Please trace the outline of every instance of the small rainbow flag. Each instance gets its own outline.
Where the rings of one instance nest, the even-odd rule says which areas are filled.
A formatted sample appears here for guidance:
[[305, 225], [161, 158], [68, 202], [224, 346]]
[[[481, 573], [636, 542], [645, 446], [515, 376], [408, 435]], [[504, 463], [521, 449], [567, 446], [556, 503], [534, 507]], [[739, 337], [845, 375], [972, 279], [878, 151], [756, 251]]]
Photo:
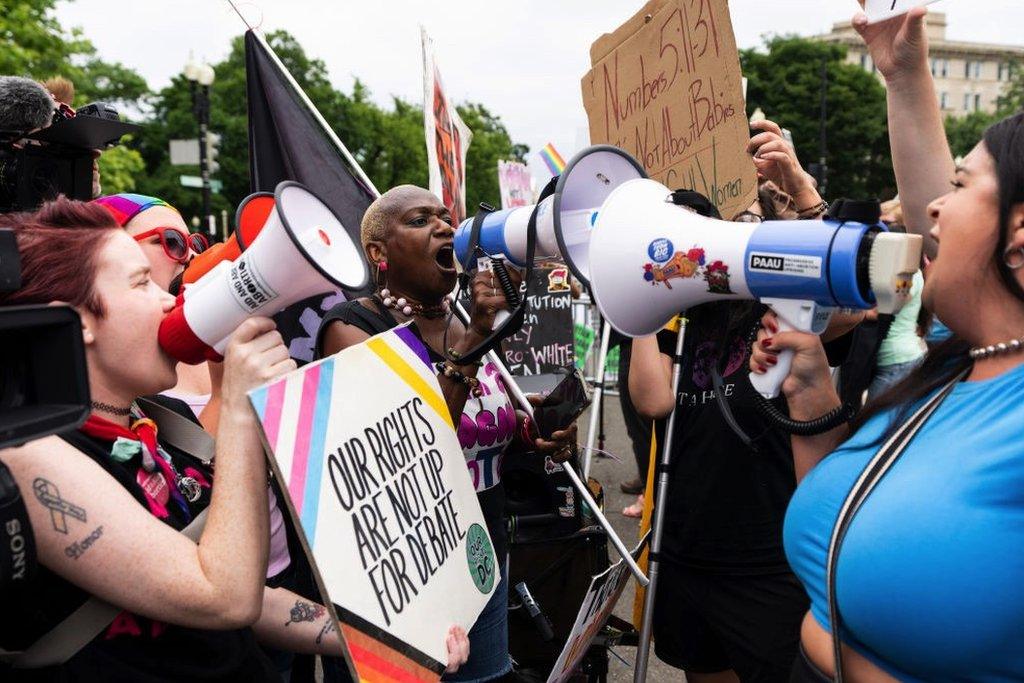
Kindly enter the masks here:
[[539, 155], [545, 163], [553, 175], [560, 175], [566, 167], [566, 163], [553, 144], [549, 142], [539, 153]]

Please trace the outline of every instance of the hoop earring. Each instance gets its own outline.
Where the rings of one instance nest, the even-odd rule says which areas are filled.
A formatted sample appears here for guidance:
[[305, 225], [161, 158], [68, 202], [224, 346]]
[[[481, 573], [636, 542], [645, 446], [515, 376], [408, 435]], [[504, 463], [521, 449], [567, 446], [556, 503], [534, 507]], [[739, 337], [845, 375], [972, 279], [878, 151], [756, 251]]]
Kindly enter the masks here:
[[387, 262], [382, 260], [377, 262], [375, 281], [376, 287], [378, 291], [386, 288], [387, 282], [387, 272], [388, 266]]
[[1005, 265], [1012, 270], [1018, 270], [1024, 267], [1024, 247], [1019, 247], [1017, 248], [1011, 248], [1004, 251], [1003, 257]]

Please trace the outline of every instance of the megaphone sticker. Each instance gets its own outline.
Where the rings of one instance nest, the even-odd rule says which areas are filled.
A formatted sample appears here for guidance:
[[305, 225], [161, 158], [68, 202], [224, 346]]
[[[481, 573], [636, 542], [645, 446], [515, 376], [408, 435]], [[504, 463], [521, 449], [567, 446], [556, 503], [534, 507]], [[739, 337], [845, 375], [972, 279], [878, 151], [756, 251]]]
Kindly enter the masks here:
[[643, 278], [654, 286], [664, 284], [668, 289], [672, 289], [671, 279], [686, 279], [702, 277], [708, 285], [708, 292], [719, 294], [734, 294], [729, 285], [729, 266], [719, 259], [709, 263], [704, 249], [696, 245], [686, 251], [675, 251], [671, 241], [665, 238], [659, 238], [649, 243], [648, 254], [655, 263], [647, 262], [643, 267]]
[[568, 268], [553, 268], [548, 275], [548, 282], [547, 293], [554, 293], [572, 291], [568, 281]]
[[237, 303], [249, 314], [278, 297], [278, 293], [271, 288], [257, 270], [248, 263], [247, 253], [243, 253], [242, 257], [232, 265], [229, 275], [230, 289]]
[[672, 256], [674, 252], [674, 247], [671, 241], [666, 238], [658, 238], [651, 242], [648, 248], [649, 257], [654, 261], [658, 263], [663, 263], [669, 260]]

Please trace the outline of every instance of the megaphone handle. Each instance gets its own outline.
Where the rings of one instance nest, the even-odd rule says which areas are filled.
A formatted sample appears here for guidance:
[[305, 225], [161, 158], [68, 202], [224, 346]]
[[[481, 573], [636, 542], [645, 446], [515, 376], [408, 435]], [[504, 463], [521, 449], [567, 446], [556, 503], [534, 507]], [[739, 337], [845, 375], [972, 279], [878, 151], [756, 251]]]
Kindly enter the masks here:
[[[824, 331], [835, 309], [820, 305], [813, 301], [771, 298], [762, 298], [762, 303], [769, 305], [776, 315], [780, 332], [797, 330], [819, 334]], [[778, 362], [762, 374], [750, 374], [751, 383], [758, 392], [767, 399], [775, 398], [779, 394], [782, 384], [789, 373], [792, 363], [793, 351], [783, 351], [778, 354]]]
[[[784, 350], [777, 355], [777, 364], [768, 367], [768, 371], [762, 374], [750, 373], [750, 382], [758, 392], [767, 399], [772, 399], [778, 396], [783, 382], [788, 375], [791, 367], [794, 354], [793, 350]], [[795, 327], [779, 316], [778, 321], [779, 331], [793, 331]]]
[[512, 314], [507, 310], [501, 310], [496, 313], [494, 318], [494, 322], [492, 326], [492, 330], [498, 329]]

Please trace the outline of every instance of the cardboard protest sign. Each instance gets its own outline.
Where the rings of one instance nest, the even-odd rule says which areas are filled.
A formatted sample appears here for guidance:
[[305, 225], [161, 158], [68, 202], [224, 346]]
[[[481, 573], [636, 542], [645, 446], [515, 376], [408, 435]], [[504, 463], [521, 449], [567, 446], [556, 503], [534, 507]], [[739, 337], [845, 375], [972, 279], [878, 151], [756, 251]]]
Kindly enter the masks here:
[[[593, 577], [567, 641], [548, 678], [546, 683], [562, 683], [570, 678], [585, 655], [593, 640], [604, 626], [612, 612], [630, 577], [630, 571], [621, 558], [617, 563], [608, 568], [605, 572]], [[647, 544], [649, 537], [649, 532], [631, 554], [635, 560], [643, 551]]]
[[341, 608], [337, 614], [356, 668], [362, 680], [437, 681], [447, 661], [446, 634], [452, 624], [469, 630], [500, 580], [496, 558], [451, 418], [424, 346], [407, 327], [400, 327], [303, 368], [249, 394], [272, 457], [272, 467], [287, 494], [288, 507], [300, 527], [325, 592]]
[[522, 327], [517, 333], [502, 341], [503, 361], [514, 375], [534, 375], [554, 372], [559, 368], [572, 367], [575, 361], [571, 290], [568, 280], [569, 274], [567, 267], [560, 266], [551, 268], [535, 268], [527, 288], [528, 307]]
[[591, 69], [582, 80], [583, 101], [589, 120], [591, 144], [612, 144], [634, 155], [651, 177], [672, 189], [689, 188], [708, 196], [726, 220], [749, 208], [756, 197], [756, 170], [745, 149], [749, 136], [738, 55], [727, 0], [649, 0], [640, 11], [612, 33], [603, 35], [591, 45]]
[[447, 97], [434, 54], [432, 41], [425, 30], [421, 28], [424, 68], [424, 119], [427, 149], [429, 182], [429, 190], [440, 198], [451, 213], [457, 226], [466, 216], [466, 154], [472, 138], [472, 133], [459, 116], [454, 105]]
[[939, 0], [865, 0], [864, 9], [871, 23], [882, 21], [897, 16], [904, 14], [914, 7], [929, 5]]
[[533, 204], [532, 177], [527, 166], [523, 163], [498, 160], [498, 172], [502, 209], [507, 209]]

